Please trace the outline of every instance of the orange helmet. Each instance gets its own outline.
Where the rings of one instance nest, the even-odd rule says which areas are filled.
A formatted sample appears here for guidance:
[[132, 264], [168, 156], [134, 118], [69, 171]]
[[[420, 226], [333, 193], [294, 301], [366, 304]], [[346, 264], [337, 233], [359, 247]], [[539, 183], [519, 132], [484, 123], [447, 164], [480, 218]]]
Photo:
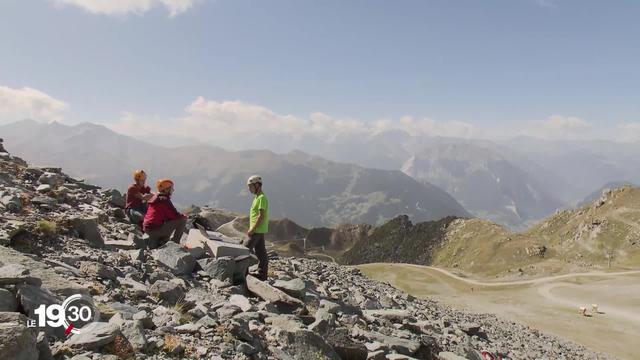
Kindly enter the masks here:
[[143, 169], [142, 171], [141, 169], [139, 170], [134, 171], [133, 176], [134, 181], [138, 181], [144, 176], [146, 176], [146, 174]]
[[162, 192], [167, 189], [174, 185], [173, 181], [168, 179], [161, 179], [156, 182], [156, 184], [158, 192]]

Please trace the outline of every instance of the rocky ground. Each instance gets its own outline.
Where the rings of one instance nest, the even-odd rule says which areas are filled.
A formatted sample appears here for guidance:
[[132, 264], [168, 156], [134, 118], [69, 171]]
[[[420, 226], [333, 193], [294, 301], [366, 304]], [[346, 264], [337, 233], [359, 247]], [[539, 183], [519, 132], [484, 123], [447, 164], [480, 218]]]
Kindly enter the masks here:
[[[0, 153], [0, 352], [5, 359], [103, 359], [136, 358], [170, 359], [177, 358], [201, 359], [482, 359], [481, 351], [488, 351], [508, 359], [608, 359], [578, 346], [518, 324], [504, 321], [493, 316], [462, 313], [432, 301], [416, 299], [388, 285], [369, 280], [356, 268], [300, 258], [272, 258], [269, 282], [262, 282], [247, 273], [256, 260], [232, 240], [191, 229], [181, 245], [170, 243], [157, 250], [144, 249], [144, 238], [137, 228], [124, 221], [123, 200], [119, 191], [101, 189], [65, 175], [60, 169], [33, 167], [6, 153]], [[34, 309], [41, 304], [59, 304], [68, 296], [77, 293], [89, 295], [100, 313], [99, 321], [83, 329], [82, 334], [66, 336], [59, 329], [32, 329], [26, 327], [27, 317], [34, 318]], [[226, 243], [209, 238], [222, 238]]]

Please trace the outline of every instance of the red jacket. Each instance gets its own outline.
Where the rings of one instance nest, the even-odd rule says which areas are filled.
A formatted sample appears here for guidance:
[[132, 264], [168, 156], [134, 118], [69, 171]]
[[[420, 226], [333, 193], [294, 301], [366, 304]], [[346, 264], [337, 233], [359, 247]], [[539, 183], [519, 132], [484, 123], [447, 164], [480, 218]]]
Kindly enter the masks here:
[[147, 202], [148, 207], [143, 222], [143, 229], [146, 233], [150, 229], [154, 229], [160, 227], [166, 222], [185, 217], [184, 215], [177, 211], [175, 207], [172, 203], [170, 197], [166, 195], [156, 194]]
[[143, 209], [144, 205], [142, 200], [140, 196], [145, 194], [149, 194], [151, 191], [149, 186], [141, 187], [136, 184], [131, 184], [127, 191], [125, 209], [134, 209], [139, 210]]

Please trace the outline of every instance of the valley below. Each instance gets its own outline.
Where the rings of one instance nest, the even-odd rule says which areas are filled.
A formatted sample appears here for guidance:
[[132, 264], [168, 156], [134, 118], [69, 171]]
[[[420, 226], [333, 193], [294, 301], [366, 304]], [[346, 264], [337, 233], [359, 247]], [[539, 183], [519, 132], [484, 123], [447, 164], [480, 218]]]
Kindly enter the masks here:
[[[567, 274], [521, 281], [505, 282], [487, 282], [469, 279], [439, 268], [406, 264], [367, 264], [358, 266], [367, 276], [375, 280], [388, 283], [416, 297], [434, 299], [455, 308], [476, 313], [490, 313], [509, 320], [517, 321], [542, 331], [573, 341], [593, 350], [610, 354], [620, 358], [630, 360], [638, 358], [637, 340], [640, 336], [640, 271], [598, 272]], [[588, 308], [588, 316], [583, 316], [578, 312], [581, 305]], [[598, 304], [598, 313], [591, 309], [591, 304]]]

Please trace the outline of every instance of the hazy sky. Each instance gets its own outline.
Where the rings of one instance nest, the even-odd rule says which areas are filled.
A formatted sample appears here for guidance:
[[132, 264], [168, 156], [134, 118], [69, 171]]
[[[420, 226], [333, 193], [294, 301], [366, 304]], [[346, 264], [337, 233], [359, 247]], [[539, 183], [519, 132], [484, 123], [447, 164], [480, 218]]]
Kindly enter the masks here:
[[41, 120], [108, 122], [114, 129], [135, 134], [179, 128], [182, 135], [206, 131], [250, 131], [269, 121], [273, 131], [341, 131], [346, 129], [368, 131], [397, 127], [448, 135], [481, 136], [483, 132], [507, 131], [550, 137], [595, 136], [621, 134], [637, 140], [640, 136], [640, 2], [636, 0], [420, 0], [276, 0], [14, 0], [0, 3], [0, 123], [29, 116]]

